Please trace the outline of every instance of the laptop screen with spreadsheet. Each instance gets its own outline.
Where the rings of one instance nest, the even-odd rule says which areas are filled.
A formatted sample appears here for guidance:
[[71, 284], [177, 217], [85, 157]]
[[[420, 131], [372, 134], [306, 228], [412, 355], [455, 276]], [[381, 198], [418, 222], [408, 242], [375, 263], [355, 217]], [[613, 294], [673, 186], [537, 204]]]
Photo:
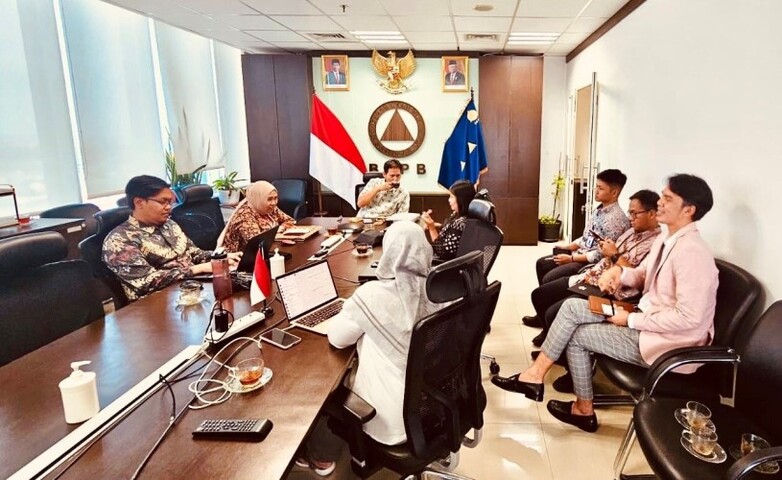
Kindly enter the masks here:
[[327, 260], [323, 260], [281, 276], [276, 279], [282, 302], [289, 320], [293, 320], [317, 308], [338, 298], [337, 292]]

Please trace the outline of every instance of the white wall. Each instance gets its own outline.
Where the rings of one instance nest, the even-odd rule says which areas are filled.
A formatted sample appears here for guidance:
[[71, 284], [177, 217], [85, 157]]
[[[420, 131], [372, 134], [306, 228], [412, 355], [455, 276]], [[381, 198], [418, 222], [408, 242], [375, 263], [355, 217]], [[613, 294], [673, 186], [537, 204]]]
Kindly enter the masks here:
[[767, 303], [782, 298], [782, 265], [778, 254], [782, 228], [779, 221], [779, 191], [782, 174], [782, 148], [777, 144], [782, 130], [782, 31], [777, 24], [782, 16], [782, 2], [775, 0], [749, 0], [741, 2], [725, 0], [657, 0], [644, 3], [621, 23], [567, 65], [567, 91], [588, 84], [591, 73], [595, 70], [600, 86], [597, 156], [602, 168], [620, 167], [630, 177], [621, 202], [641, 187], [660, 190], [667, 175], [679, 172], [696, 174], [707, 180], [714, 192], [715, 207], [700, 223], [700, 228], [716, 256], [738, 264], [756, 275], [767, 289]]
[[[553, 207], [552, 184], [553, 179], [560, 167], [564, 169], [565, 162], [566, 144], [567, 111], [566, 68], [565, 57], [544, 57], [541, 139], [541, 153], [539, 201], [539, 215], [550, 215]], [[560, 203], [557, 211], [561, 214], [563, 205]], [[563, 192], [560, 202], [565, 198]]]
[[[416, 153], [398, 160], [411, 166], [402, 181], [410, 192], [424, 193], [442, 191], [437, 182], [444, 143], [449, 137], [469, 98], [469, 93], [442, 92], [442, 68], [441, 59], [416, 59], [417, 65], [415, 73], [406, 81], [411, 87], [409, 91], [401, 94], [389, 94], [375, 83], [378, 78], [373, 69], [369, 58], [350, 58], [348, 70], [350, 75], [350, 91], [323, 91], [321, 75], [321, 57], [313, 57], [313, 81], [318, 96], [326, 104], [342, 123], [350, 135], [367, 164], [376, 163], [380, 169], [388, 158], [374, 148], [368, 135], [368, 122], [373, 111], [382, 104], [389, 101], [401, 101], [411, 104], [420, 112], [425, 122], [426, 133], [424, 142]], [[469, 59], [469, 84], [474, 88], [476, 104], [480, 113], [480, 104], [478, 96], [478, 59]], [[403, 112], [402, 117], [410, 131], [415, 136], [415, 122]], [[420, 163], [425, 164], [427, 173], [423, 175], [416, 174], [416, 165]], [[378, 125], [378, 136], [382, 135], [384, 125]], [[384, 118], [387, 123], [391, 116], [386, 114]]]

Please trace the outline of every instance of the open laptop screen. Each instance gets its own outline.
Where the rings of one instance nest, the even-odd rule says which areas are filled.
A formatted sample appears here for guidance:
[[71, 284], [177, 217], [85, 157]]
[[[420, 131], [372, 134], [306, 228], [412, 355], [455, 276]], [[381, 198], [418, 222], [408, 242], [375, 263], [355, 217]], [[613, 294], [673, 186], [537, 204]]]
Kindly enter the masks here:
[[327, 261], [321, 261], [284, 275], [276, 279], [282, 302], [289, 320], [293, 320], [306, 313], [337, 298], [338, 294]]

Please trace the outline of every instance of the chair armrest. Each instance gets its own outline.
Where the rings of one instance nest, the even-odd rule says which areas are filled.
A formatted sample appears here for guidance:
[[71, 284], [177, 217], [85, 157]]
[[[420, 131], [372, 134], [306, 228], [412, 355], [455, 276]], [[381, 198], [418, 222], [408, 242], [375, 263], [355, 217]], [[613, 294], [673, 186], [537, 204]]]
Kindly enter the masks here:
[[363, 425], [376, 416], [376, 412], [375, 408], [354, 392], [346, 388], [340, 388], [338, 393], [344, 412], [350, 416], [350, 421], [357, 421]]
[[782, 447], [779, 446], [757, 451], [742, 457], [731, 466], [726, 473], [725, 480], [739, 480], [752, 471], [756, 467], [768, 461], [782, 460]]
[[674, 369], [684, 365], [695, 363], [729, 363], [734, 364], [740, 362], [740, 356], [731, 348], [723, 346], [698, 346], [694, 347], [685, 347], [674, 349], [660, 356], [650, 367], [647, 373], [644, 383], [645, 396], [652, 396], [657, 385], [664, 375]]
[[307, 203], [308, 202], [304, 201], [300, 203], [295, 206], [292, 217], [296, 220], [299, 220], [306, 217], [307, 215], [306, 209]]

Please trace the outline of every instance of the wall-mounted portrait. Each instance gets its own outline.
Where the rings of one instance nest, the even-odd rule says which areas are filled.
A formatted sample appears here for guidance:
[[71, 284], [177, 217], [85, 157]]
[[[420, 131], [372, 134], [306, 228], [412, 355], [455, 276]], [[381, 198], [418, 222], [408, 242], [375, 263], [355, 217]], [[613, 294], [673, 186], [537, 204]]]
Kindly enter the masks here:
[[325, 55], [321, 57], [322, 61], [322, 69], [323, 89], [328, 90], [349, 91], [349, 60], [347, 55]]
[[469, 85], [468, 56], [444, 56], [442, 59], [443, 91], [448, 92], [464, 92], [468, 91]]

